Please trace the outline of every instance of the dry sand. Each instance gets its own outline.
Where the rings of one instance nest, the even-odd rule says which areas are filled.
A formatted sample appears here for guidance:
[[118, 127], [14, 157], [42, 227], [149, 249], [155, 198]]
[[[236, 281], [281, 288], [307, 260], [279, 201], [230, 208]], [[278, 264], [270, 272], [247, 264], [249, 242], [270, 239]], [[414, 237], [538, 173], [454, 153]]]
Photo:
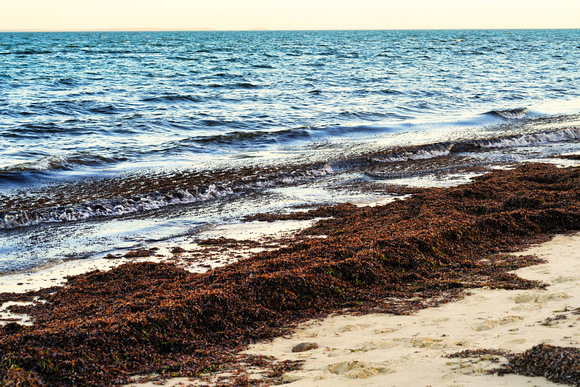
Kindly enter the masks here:
[[[499, 366], [491, 360], [446, 358], [445, 355], [469, 349], [499, 349], [522, 352], [540, 343], [562, 346], [580, 347], [580, 235], [558, 236], [551, 241], [530, 249], [522, 254], [535, 254], [549, 262], [515, 271], [520, 277], [541, 281], [550, 285], [546, 290], [501, 290], [477, 289], [460, 301], [421, 311], [415, 315], [405, 316], [378, 314], [359, 316], [337, 316], [302, 324], [292, 337], [278, 338], [272, 342], [253, 345], [246, 353], [275, 356], [278, 360], [305, 360], [303, 370], [288, 373], [284, 377], [290, 386], [481, 386], [544, 386], [557, 385], [544, 379], [510, 375], [505, 376], [489, 375], [484, 371]], [[318, 349], [292, 354], [292, 346], [304, 342], [316, 342]]]

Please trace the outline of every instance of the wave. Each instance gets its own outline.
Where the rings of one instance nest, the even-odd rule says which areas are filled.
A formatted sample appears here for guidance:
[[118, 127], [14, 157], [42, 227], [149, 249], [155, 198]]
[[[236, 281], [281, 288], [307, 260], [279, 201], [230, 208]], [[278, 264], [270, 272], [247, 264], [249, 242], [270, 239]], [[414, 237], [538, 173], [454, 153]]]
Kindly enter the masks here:
[[[235, 131], [224, 134], [203, 137], [191, 138], [183, 141], [182, 144], [186, 145], [190, 143], [194, 143], [206, 145], [214, 145], [221, 146], [225, 145], [238, 147], [240, 148], [248, 146], [278, 143], [284, 143], [293, 140], [304, 140], [312, 137], [312, 133], [311, 128], [301, 127], [302, 128], [286, 129], [275, 131]], [[221, 121], [203, 121], [206, 126], [221, 126], [225, 124]]]
[[[207, 145], [212, 145], [221, 146], [225, 145], [240, 148], [268, 144], [284, 144], [295, 141], [303, 141], [332, 136], [342, 136], [356, 134], [360, 134], [382, 132], [388, 131], [388, 128], [370, 126], [366, 125], [359, 125], [357, 126], [331, 126], [322, 128], [302, 126], [290, 129], [286, 129], [267, 131], [234, 131], [223, 134], [203, 137], [196, 137], [187, 139], [182, 141], [183, 146], [192, 143]], [[243, 126], [240, 122], [229, 122], [210, 120], [204, 120], [203, 124], [210, 127], [221, 126]]]
[[[68, 129], [51, 122], [46, 123], [26, 123], [18, 126], [10, 130], [10, 132], [2, 135], [6, 136], [17, 137], [21, 135], [29, 136], [33, 133], [44, 134], [52, 134], [65, 133]], [[24, 114], [25, 116], [30, 114]]]
[[114, 114], [118, 112], [119, 110], [118, 108], [110, 104], [106, 105], [100, 106], [96, 106], [88, 109], [89, 113], [104, 114]]
[[[48, 116], [55, 115], [75, 116], [80, 114], [89, 116], [92, 114], [99, 114], [112, 115], [117, 114], [125, 110], [124, 108], [110, 104], [106, 104], [85, 99], [73, 99], [69, 100], [56, 100], [48, 102], [33, 102], [26, 106], [27, 111], [14, 111], [14, 115], [31, 115], [39, 114]], [[41, 130], [39, 131], [47, 130], [68, 131], [69, 129], [65, 128], [61, 128], [52, 123], [43, 122], [39, 120], [32, 122], [20, 125], [26, 129]]]
[[262, 69], [274, 69], [275, 67], [269, 64], [255, 64], [251, 67]]
[[196, 61], [199, 59], [195, 57], [179, 56], [175, 56], [171, 58], [179, 61]]
[[207, 87], [217, 89], [223, 88], [226, 89], [246, 89], [244, 90], [258, 89], [262, 87], [260, 86], [250, 82], [239, 82], [237, 83], [216, 83], [208, 84]]
[[146, 102], [203, 102], [205, 99], [195, 96], [191, 95], [171, 94], [166, 94], [160, 96], [144, 98], [143, 101]]
[[[239, 79], [244, 77], [245, 76], [239, 74], [227, 72], [219, 72], [211, 74], [202, 76], [201, 78], [202, 80], [213, 79], [217, 78], [220, 79]], [[224, 71], [228, 71], [225, 68]]]
[[[237, 149], [261, 148], [276, 145], [288, 145], [299, 142], [309, 142], [308, 148], [316, 147], [320, 144], [316, 141], [324, 141], [330, 138], [350, 137], [361, 138], [371, 135], [382, 135], [388, 132], [397, 131], [397, 127], [389, 127], [366, 125], [315, 127], [305, 126], [288, 129], [261, 131], [256, 130], [253, 124], [240, 121], [204, 120], [199, 123], [207, 127], [221, 127], [233, 129], [239, 129], [216, 135], [190, 137], [171, 144], [182, 150], [200, 152], [211, 152], [217, 149], [222, 150], [226, 147]], [[450, 141], [401, 148], [395, 151], [390, 150], [388, 156], [384, 156], [386, 161], [400, 161], [425, 159], [457, 153], [480, 151], [484, 149], [536, 145], [554, 142], [577, 141], [580, 137], [580, 129], [576, 128], [551, 130], [524, 134], [509, 135], [491, 138]], [[403, 117], [392, 116], [398, 119]]]
[[480, 143], [482, 148], [516, 147], [539, 145], [549, 143], [573, 141], [577, 141], [580, 140], [580, 128], [574, 127], [576, 128], [571, 128], [545, 131], [533, 133], [508, 136], [500, 137], [488, 140], [479, 140], [478, 143]]
[[240, 82], [233, 85], [230, 85], [236, 88], [247, 89], [256, 89], [261, 87], [259, 86], [249, 82]]
[[19, 50], [11, 51], [10, 54], [19, 55], [36, 55], [53, 54], [54, 52], [55, 51], [48, 50], [44, 50], [38, 49], [40, 50], [32, 49], [27, 49], [23, 50]]
[[[102, 55], [101, 54], [111, 55], [110, 54], [133, 55], [141, 55], [146, 53], [144, 52], [130, 50], [108, 49], [110, 50], [105, 49], [91, 48], [84, 48], [79, 51], [86, 54]], [[73, 51], [71, 52], [75, 52], [77, 51]]]
[[77, 79], [72, 78], [68, 77], [70, 78], [64, 78], [58, 79], [54, 81], [55, 85], [71, 86], [75, 86], [80, 85], [80, 81]]
[[[383, 133], [393, 130], [389, 128], [366, 125], [356, 125], [354, 126], [337, 126], [319, 127], [303, 126], [290, 129], [286, 129], [266, 131], [234, 131], [223, 134], [200, 137], [193, 137], [180, 142], [185, 146], [192, 143], [203, 145], [230, 146], [237, 148], [242, 148], [270, 144], [285, 144], [297, 141], [304, 141], [352, 135], [361, 135], [371, 133]], [[234, 127], [248, 127], [248, 125], [241, 122], [226, 122], [218, 120], [203, 120], [203, 125], [211, 127], [222, 126], [231, 128]], [[347, 112], [345, 115], [351, 114]]]
[[70, 170], [74, 169], [80, 166], [98, 166], [120, 162], [125, 160], [122, 158], [115, 158], [85, 153], [80, 154], [68, 155], [52, 155], [43, 157], [35, 161], [22, 163], [0, 168], [0, 180], [4, 177], [9, 177], [18, 174], [34, 172], [40, 172]]
[[451, 141], [414, 146], [407, 147], [391, 151], [384, 152], [371, 157], [373, 161], [384, 162], [400, 162], [431, 159], [460, 153], [479, 152], [493, 149], [504, 148], [511, 148], [540, 145], [550, 143], [576, 141], [580, 140], [580, 127], [563, 129], [549, 130], [539, 132], [495, 137], [480, 139]]
[[[106, 183], [112, 186], [103, 190], [101, 185], [96, 189], [84, 187], [90, 197], [81, 204], [69, 204], [62, 202], [49, 208], [8, 211], [0, 212], [0, 228], [5, 229], [35, 225], [43, 223], [77, 221], [139, 213], [176, 205], [200, 202], [272, 187], [294, 184], [322, 177], [337, 172], [375, 163], [397, 163], [479, 152], [500, 148], [511, 148], [580, 140], [580, 126], [571, 128], [486, 138], [442, 142], [378, 151], [371, 154], [341, 159], [338, 153], [336, 158], [317, 165], [289, 165], [273, 170], [262, 170], [258, 169], [233, 171], [182, 172], [174, 177], [144, 176], [136, 178], [124, 177], [117, 183]], [[83, 154], [65, 157], [53, 156], [44, 158], [34, 163], [27, 163], [0, 170], [0, 178], [4, 174], [72, 168], [76, 165], [97, 165], [119, 161], [108, 157]], [[272, 133], [234, 132], [223, 136], [214, 136], [204, 139], [188, 139], [195, 142], [203, 141], [238, 144], [245, 140], [256, 142], [261, 135], [271, 142]], [[300, 128], [293, 130], [275, 132], [275, 136], [312, 136], [312, 128]], [[127, 197], [118, 197], [121, 192], [140, 192]], [[155, 192], [141, 192], [151, 189], [155, 186]], [[140, 191], [134, 191], [133, 187], [139, 187]], [[125, 185], [129, 188], [118, 188]], [[189, 145], [184, 143], [179, 146]]]
[[485, 114], [499, 117], [503, 119], [510, 120], [523, 119], [527, 116], [529, 112], [528, 108], [514, 108], [516, 109], [494, 110], [490, 111]]
[[386, 95], [400, 95], [404, 94], [404, 93], [398, 90], [394, 89], [381, 89], [383, 90], [379, 90], [379, 93]]
[[[98, 218], [119, 216], [133, 214], [160, 209], [171, 206], [196, 203], [270, 187], [293, 184], [328, 175], [334, 171], [326, 164], [299, 170], [293, 170], [261, 175], [246, 176], [242, 172], [236, 181], [222, 181], [202, 186], [192, 186], [186, 189], [174, 189], [170, 186], [163, 192], [158, 192], [136, 195], [129, 197], [117, 197], [109, 199], [98, 200], [88, 203], [63, 205], [47, 208], [28, 210], [0, 212], [0, 229], [11, 229], [49, 223], [57, 223], [87, 220]], [[147, 180], [146, 176], [141, 184], [146, 185]], [[174, 184], [175, 180], [170, 180]]]
[[[354, 122], [369, 122], [381, 120], [388, 120], [392, 122], [397, 122], [402, 121], [409, 118], [408, 116], [394, 112], [384, 112], [362, 111], [343, 111], [335, 115], [340, 119], [344, 119], [357, 120]], [[367, 127], [369, 126], [363, 125], [357, 125], [356, 127]]]

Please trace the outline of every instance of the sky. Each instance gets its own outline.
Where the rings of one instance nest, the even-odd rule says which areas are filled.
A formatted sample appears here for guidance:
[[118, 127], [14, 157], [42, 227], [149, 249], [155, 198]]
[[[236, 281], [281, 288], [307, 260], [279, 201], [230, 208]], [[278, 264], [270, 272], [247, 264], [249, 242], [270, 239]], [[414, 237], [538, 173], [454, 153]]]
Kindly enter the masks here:
[[151, 28], [162, 29], [203, 29], [234, 30], [269, 29], [273, 30], [330, 29], [426, 29], [533, 28], [580, 28], [580, 0], [360, 0], [132, 0], [0, 0], [0, 30], [94, 30], [126, 28], [131, 29]]

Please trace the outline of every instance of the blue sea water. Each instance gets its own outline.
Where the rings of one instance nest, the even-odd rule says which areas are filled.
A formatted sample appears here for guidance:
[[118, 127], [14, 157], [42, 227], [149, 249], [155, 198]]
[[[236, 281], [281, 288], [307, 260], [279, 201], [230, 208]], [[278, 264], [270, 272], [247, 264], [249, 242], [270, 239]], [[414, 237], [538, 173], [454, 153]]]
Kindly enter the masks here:
[[[432, 160], [453, 154], [453, 145], [466, 144], [490, 151], [476, 157], [480, 163], [501, 163], [548, 157], [576, 150], [580, 132], [580, 30], [440, 30], [436, 31], [305, 31], [0, 33], [0, 199], [0, 272], [24, 269], [75, 253], [90, 255], [117, 246], [129, 246], [152, 237], [168, 238], [209, 222], [254, 211], [303, 202], [331, 202], [350, 198], [346, 195], [315, 194], [322, 179], [363, 180], [372, 174], [344, 168], [366, 154], [382, 161], [382, 176], [393, 176], [405, 161]], [[129, 199], [118, 192], [79, 196], [77, 201], [48, 192], [53, 184], [75, 184], [107, 178], [120, 179], [124, 185], [147, 185], [147, 174], [194, 173], [209, 177], [214, 172], [242, 168], [268, 172], [252, 182], [252, 198], [216, 177], [202, 189], [183, 178], [173, 191], [167, 182]], [[31, 207], [15, 207], [10, 204], [13, 197], [30, 197]], [[158, 210], [179, 204], [181, 212], [165, 219]], [[97, 248], [70, 240], [103, 239]], [[275, 191], [290, 185], [296, 188], [289, 196]], [[45, 235], [42, 249], [33, 242], [38, 234]], [[63, 232], [61, 227], [68, 227], [64, 241], [50, 236]], [[235, 197], [246, 202], [218, 202], [223, 197]], [[287, 168], [277, 177], [271, 168]], [[296, 165], [295, 172], [290, 178], [287, 169]], [[388, 170], [391, 161], [398, 169]]]

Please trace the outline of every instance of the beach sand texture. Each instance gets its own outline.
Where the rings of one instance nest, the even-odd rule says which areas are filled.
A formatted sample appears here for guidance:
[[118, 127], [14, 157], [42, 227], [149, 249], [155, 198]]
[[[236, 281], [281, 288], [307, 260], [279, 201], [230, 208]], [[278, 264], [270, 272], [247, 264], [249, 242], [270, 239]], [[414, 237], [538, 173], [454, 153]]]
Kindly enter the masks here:
[[[460, 386], [543, 386], [558, 385], [543, 378], [512, 375], [499, 376], [487, 374], [487, 370], [496, 368], [506, 360], [502, 356], [485, 355], [467, 358], [448, 358], [444, 356], [466, 350], [498, 349], [520, 353], [538, 344], [580, 348], [580, 235], [567, 236], [562, 235], [530, 249], [521, 254], [535, 254], [548, 262], [514, 271], [520, 277], [549, 284], [545, 290], [505, 290], [475, 289], [462, 300], [423, 310], [414, 315], [399, 316], [386, 314], [375, 314], [360, 316], [336, 316], [302, 324], [293, 336], [251, 346], [247, 353], [274, 356], [281, 360], [305, 360], [303, 369], [286, 374], [283, 378], [294, 386]], [[292, 347], [302, 342], [317, 342], [318, 349], [292, 354]]]
[[[244, 353], [255, 355], [272, 356], [281, 361], [287, 360], [304, 361], [302, 369], [284, 374], [283, 381], [290, 386], [456, 386], [559, 386], [545, 378], [508, 374], [503, 376], [487, 372], [507, 363], [506, 358], [492, 353], [456, 358], [448, 356], [464, 351], [491, 350], [520, 353], [538, 344], [580, 348], [580, 234], [556, 236], [553, 240], [533, 247], [518, 254], [523, 255], [534, 254], [547, 262], [514, 271], [520, 277], [541, 282], [550, 285], [544, 290], [508, 290], [474, 289], [462, 300], [423, 310], [413, 315], [372, 314], [366, 315], [339, 315], [300, 324], [294, 334], [253, 345]], [[214, 383], [186, 378], [174, 378], [166, 381], [164, 386], [200, 386]], [[248, 380], [261, 380], [267, 369], [249, 368]], [[292, 352], [295, 346], [305, 342], [318, 344], [318, 348], [302, 352]], [[230, 377], [230, 373], [216, 373], [209, 378], [215, 383], [222, 377]], [[137, 387], [152, 387], [159, 384], [153, 382], [128, 384]]]

